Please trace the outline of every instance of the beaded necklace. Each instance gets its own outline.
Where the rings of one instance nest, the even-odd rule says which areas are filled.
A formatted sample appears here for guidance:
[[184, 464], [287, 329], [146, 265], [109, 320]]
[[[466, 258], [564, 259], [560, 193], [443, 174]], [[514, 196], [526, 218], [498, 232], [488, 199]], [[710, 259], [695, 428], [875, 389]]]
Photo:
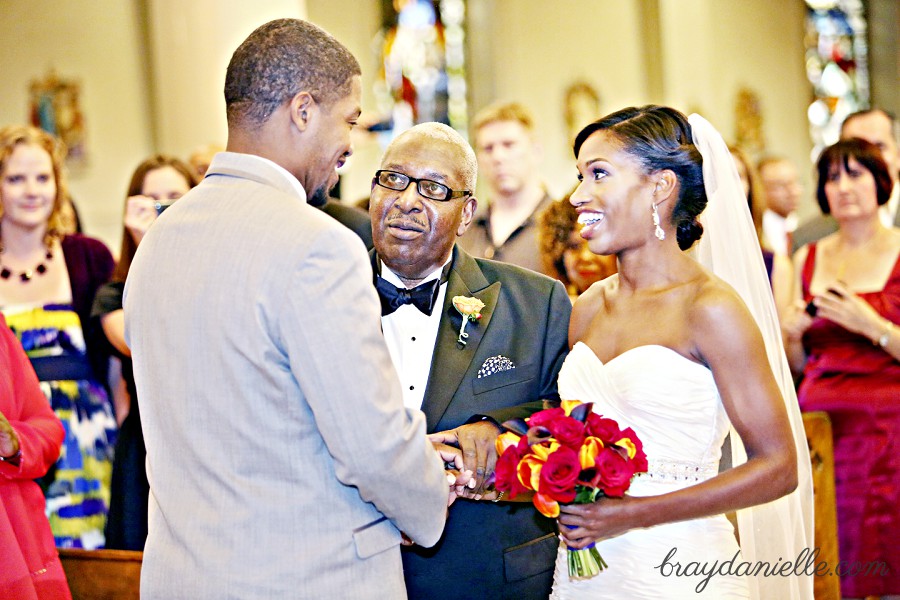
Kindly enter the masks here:
[[[21, 283], [27, 283], [31, 281], [35, 275], [44, 275], [48, 269], [45, 261], [51, 261], [53, 258], [53, 253], [48, 245], [44, 259], [33, 268], [22, 271], [15, 274]], [[12, 270], [2, 264], [2, 255], [5, 249], [1, 238], [0, 240], [0, 279], [5, 280], [10, 279], [14, 274]]]

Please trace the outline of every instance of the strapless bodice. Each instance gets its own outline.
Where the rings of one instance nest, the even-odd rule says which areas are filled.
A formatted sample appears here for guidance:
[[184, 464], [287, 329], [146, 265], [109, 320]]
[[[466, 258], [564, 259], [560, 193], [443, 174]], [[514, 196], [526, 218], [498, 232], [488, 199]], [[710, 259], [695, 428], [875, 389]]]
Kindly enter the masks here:
[[706, 367], [687, 358], [667, 347], [658, 345], [638, 346], [623, 353], [604, 364], [585, 343], [577, 342], [568, 356], [560, 372], [558, 385], [561, 398], [593, 403], [594, 412], [616, 420], [622, 428], [632, 427], [642, 442], [650, 464], [650, 473], [639, 480], [682, 480], [692, 483], [715, 475], [729, 424], [712, 372]]

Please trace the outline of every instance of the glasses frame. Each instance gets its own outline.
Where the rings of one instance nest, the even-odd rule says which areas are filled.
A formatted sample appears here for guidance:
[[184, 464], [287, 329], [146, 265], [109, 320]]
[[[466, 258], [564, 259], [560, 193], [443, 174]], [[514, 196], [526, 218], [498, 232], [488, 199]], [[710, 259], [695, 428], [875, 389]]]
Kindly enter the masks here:
[[[404, 191], [408, 188], [410, 184], [415, 183], [418, 194], [429, 200], [443, 202], [456, 198], [469, 196], [473, 193], [468, 190], [453, 190], [448, 186], [442, 183], [428, 179], [418, 179], [401, 172], [383, 169], [376, 171], [373, 179], [373, 183], [390, 190], [400, 192]], [[382, 173], [389, 173], [406, 179], [407, 183], [401, 188], [395, 188], [385, 185], [379, 180]], [[420, 183], [428, 183], [440, 186], [446, 189], [447, 193], [444, 198], [435, 198], [424, 193]]]

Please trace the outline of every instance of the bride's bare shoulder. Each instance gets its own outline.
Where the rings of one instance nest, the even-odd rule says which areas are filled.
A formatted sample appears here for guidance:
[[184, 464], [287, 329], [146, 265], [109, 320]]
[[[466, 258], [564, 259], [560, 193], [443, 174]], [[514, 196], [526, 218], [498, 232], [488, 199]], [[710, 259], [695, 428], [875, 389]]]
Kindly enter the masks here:
[[688, 323], [693, 331], [726, 335], [738, 329], [742, 329], [750, 325], [755, 325], [747, 306], [735, 290], [726, 281], [710, 274], [696, 285], [693, 297], [687, 306]]
[[591, 322], [601, 311], [605, 311], [608, 304], [615, 296], [618, 290], [619, 282], [618, 273], [592, 285], [576, 299], [570, 319], [569, 336], [570, 341], [581, 339]]

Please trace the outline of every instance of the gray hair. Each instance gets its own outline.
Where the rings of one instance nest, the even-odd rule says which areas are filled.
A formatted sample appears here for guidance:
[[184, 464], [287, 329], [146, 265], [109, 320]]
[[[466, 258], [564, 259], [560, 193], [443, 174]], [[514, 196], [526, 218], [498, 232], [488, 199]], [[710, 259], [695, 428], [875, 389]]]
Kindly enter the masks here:
[[308, 91], [318, 102], [327, 104], [347, 96], [351, 91], [353, 77], [361, 73], [358, 61], [340, 42], [319, 27], [299, 19], [278, 19], [267, 23], [254, 30], [234, 53], [227, 68], [224, 91], [228, 126], [258, 126], [265, 122], [277, 108], [302, 91]]
[[445, 124], [437, 122], [426, 122], [414, 126], [396, 137], [387, 148], [384, 155], [388, 155], [394, 146], [409, 135], [419, 135], [438, 142], [446, 143], [459, 149], [462, 160], [461, 164], [455, 166], [459, 168], [465, 188], [474, 194], [477, 180], [477, 161], [476, 156], [471, 146], [457, 131]]

